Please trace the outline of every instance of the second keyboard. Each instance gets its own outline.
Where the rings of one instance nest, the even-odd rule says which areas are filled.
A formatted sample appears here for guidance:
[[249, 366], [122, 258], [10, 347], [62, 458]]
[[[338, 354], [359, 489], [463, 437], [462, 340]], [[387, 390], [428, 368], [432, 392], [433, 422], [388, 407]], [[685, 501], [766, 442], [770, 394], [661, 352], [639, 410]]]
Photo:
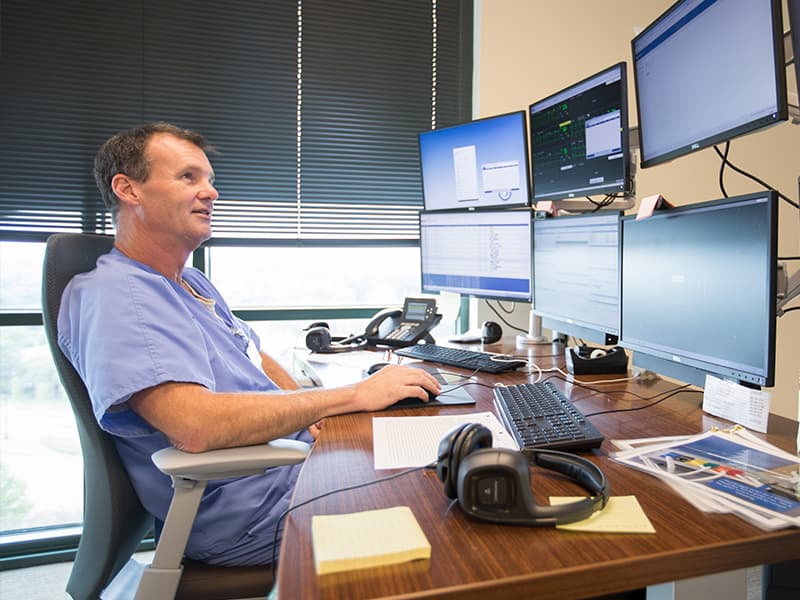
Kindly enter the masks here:
[[432, 344], [418, 344], [393, 351], [396, 355], [444, 364], [450, 366], [496, 374], [512, 371], [526, 364], [526, 360], [459, 348], [454, 348]]

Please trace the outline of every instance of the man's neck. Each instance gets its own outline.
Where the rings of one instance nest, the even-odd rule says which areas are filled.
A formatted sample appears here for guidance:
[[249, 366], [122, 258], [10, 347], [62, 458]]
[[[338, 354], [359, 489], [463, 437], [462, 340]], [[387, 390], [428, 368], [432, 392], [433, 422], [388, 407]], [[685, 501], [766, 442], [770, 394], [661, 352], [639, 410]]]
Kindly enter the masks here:
[[183, 270], [189, 255], [191, 251], [177, 244], [165, 243], [160, 240], [151, 238], [143, 239], [139, 237], [127, 235], [122, 235], [118, 233], [115, 240], [115, 247], [128, 257], [152, 268], [175, 282], [180, 283]]

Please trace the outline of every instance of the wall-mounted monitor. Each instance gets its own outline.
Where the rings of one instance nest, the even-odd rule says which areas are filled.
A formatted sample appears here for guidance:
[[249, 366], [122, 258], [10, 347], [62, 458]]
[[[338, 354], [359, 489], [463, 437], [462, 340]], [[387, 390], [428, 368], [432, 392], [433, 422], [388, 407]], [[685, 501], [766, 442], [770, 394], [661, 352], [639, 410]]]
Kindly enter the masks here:
[[621, 281], [621, 345], [633, 350], [633, 364], [702, 387], [708, 374], [755, 386], [774, 386], [776, 311], [777, 229], [777, 193], [770, 191], [670, 209], [641, 220], [624, 216], [621, 225], [622, 268]]
[[422, 291], [428, 293], [448, 291], [477, 297], [527, 302], [531, 302], [532, 250], [532, 215], [529, 209], [515, 210], [420, 212], [420, 234]]
[[526, 123], [524, 111], [484, 118], [454, 126], [419, 133], [419, 150], [423, 191], [424, 209], [429, 211], [438, 210], [501, 207], [506, 208], [530, 206], [530, 182]]
[[543, 327], [587, 341], [608, 345], [617, 344], [619, 332], [619, 256], [620, 214], [616, 212], [609, 214], [578, 215], [534, 220], [534, 313], [542, 317]]
[[679, 0], [632, 40], [633, 67], [637, 104], [641, 167], [648, 167], [787, 119], [786, 77], [780, 0]]
[[606, 69], [529, 106], [533, 201], [568, 199], [600, 194], [623, 194], [630, 189], [629, 175], [630, 171], [626, 64], [622, 62]]

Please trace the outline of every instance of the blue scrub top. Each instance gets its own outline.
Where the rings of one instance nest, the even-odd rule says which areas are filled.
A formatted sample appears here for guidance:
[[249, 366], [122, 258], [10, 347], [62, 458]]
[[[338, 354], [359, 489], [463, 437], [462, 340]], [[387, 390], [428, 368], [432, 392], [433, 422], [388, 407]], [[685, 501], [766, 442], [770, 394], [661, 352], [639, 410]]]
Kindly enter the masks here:
[[[192, 382], [218, 392], [259, 392], [279, 389], [246, 354], [250, 344], [259, 349], [259, 338], [245, 322], [235, 317], [218, 291], [198, 269], [184, 268], [183, 277], [195, 291], [214, 302], [213, 311], [178, 284], [145, 265], [125, 256], [116, 249], [100, 258], [94, 271], [76, 276], [65, 289], [58, 318], [58, 343], [87, 385], [95, 416], [102, 428], [112, 434], [121, 457], [139, 497], [146, 509], [158, 519], [164, 521], [172, 494], [171, 480], [157, 469], [150, 458], [155, 451], [171, 445], [167, 438], [128, 408], [127, 400], [136, 392], [167, 382]], [[229, 566], [270, 563], [274, 531], [278, 517], [287, 507], [301, 465], [270, 469], [262, 475], [208, 483], [185, 552], [192, 559]], [[310, 435], [304, 430], [288, 437], [311, 442]]]

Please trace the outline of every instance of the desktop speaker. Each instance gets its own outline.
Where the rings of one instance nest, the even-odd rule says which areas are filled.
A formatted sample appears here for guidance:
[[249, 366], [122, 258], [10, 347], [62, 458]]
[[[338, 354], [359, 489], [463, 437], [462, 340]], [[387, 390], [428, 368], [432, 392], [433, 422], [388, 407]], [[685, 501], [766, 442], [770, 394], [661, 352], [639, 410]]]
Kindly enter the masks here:
[[306, 347], [313, 352], [322, 354], [346, 352], [360, 350], [367, 347], [367, 341], [365, 337], [357, 336], [348, 338], [342, 337], [332, 337], [327, 323], [323, 322], [314, 322], [306, 328], [306, 335], [305, 339]]
[[537, 450], [532, 455], [532, 463], [567, 476], [587, 491], [590, 496], [578, 501], [563, 505], [551, 506], [538, 505], [533, 497], [528, 459], [520, 452], [504, 449], [491, 449], [492, 435], [490, 430], [481, 424], [469, 423], [454, 427], [440, 442], [436, 471], [444, 486], [444, 491], [448, 498], [457, 498], [461, 507], [467, 514], [476, 518], [497, 523], [534, 526], [551, 526], [583, 520], [606, 505], [609, 495], [609, 485], [603, 472], [591, 462], [579, 456], [554, 450]]

